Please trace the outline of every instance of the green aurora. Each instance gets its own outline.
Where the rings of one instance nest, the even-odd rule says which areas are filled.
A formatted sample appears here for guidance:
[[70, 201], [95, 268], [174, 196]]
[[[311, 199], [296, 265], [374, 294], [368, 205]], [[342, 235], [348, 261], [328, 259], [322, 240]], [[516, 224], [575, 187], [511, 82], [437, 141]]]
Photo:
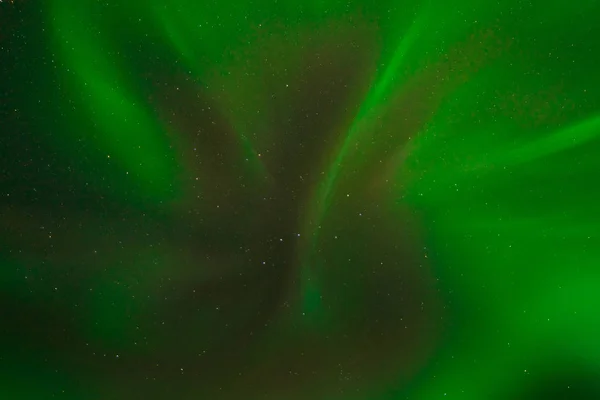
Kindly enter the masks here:
[[47, 0], [1, 3], [2, 82], [0, 186], [0, 399], [82, 399], [415, 400], [600, 399], [600, 5], [599, 1], [363, 0], [202, 0], [142, 1]]

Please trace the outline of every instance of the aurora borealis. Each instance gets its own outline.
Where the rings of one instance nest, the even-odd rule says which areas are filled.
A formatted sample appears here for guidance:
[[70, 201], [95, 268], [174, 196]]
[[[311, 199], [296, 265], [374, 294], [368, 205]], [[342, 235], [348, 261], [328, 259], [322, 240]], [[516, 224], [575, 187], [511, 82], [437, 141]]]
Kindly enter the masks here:
[[567, 1], [317, 0], [175, 0], [169, 1], [17, 0], [0, 5], [0, 399], [153, 400], [425, 400], [600, 399], [600, 3], [594, 0]]

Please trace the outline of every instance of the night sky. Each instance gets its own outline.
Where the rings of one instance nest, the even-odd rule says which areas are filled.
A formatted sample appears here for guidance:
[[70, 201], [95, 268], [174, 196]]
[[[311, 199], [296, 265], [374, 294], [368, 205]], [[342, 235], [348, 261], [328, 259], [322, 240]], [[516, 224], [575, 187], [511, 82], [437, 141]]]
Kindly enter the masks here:
[[600, 2], [593, 0], [376, 0], [44, 0], [4, 0], [0, 2], [0, 400], [148, 400], [555, 400], [600, 399]]

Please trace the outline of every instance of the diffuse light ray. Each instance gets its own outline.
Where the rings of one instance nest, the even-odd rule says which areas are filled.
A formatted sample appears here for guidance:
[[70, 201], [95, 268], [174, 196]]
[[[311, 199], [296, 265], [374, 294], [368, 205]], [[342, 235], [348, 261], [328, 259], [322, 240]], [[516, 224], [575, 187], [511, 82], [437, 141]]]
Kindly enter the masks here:
[[[413, 46], [417, 36], [423, 28], [423, 22], [427, 14], [421, 11], [406, 33], [402, 34], [399, 44], [393, 54], [392, 60], [385, 66], [383, 74], [374, 81], [371, 89], [362, 103], [353, 123], [341, 142], [339, 149], [332, 162], [312, 201], [316, 206], [314, 226], [318, 226], [320, 221], [330, 205], [332, 196], [334, 195], [336, 180], [342, 169], [343, 165], [353, 146], [365, 135], [374, 134], [368, 131], [370, 117], [378, 113], [374, 110], [383, 105], [384, 98], [390, 89], [399, 72], [408, 50]], [[318, 233], [314, 232], [315, 236], [314, 240], [318, 240]]]
[[[249, 139], [250, 129], [266, 128], [259, 123], [269, 111], [264, 102], [248, 104], [249, 109], [257, 108], [256, 115], [250, 115], [244, 104], [250, 99], [260, 98], [260, 94], [250, 93], [240, 97], [246, 87], [249, 91], [258, 89], [254, 82], [258, 77], [248, 74], [248, 63], [235, 56], [240, 54], [255, 60], [259, 57], [246, 51], [256, 45], [256, 38], [249, 36], [250, 42], [241, 44], [235, 41], [233, 46], [228, 42], [228, 38], [220, 37], [219, 24], [214, 24], [213, 17], [205, 8], [195, 3], [188, 4], [185, 9], [171, 7], [157, 3], [155, 9], [155, 16], [167, 33], [173, 45], [190, 67], [190, 74], [199, 77], [203, 77], [205, 86], [202, 91], [211, 94], [217, 104], [232, 122], [239, 139], [245, 158], [250, 161], [255, 174], [266, 178], [270, 175], [260, 157], [260, 152], [256, 147], [256, 140]], [[239, 16], [244, 15], [244, 8], [236, 7], [235, 14]], [[239, 32], [239, 38], [244, 37], [249, 32]], [[228, 18], [234, 19], [234, 15], [228, 15]], [[239, 96], [231, 96], [234, 91]]]
[[[600, 131], [600, 117], [593, 115], [581, 121], [573, 122], [549, 132], [542, 134], [537, 138], [532, 140], [516, 139], [511, 143], [503, 142], [498, 146], [486, 148], [478, 146], [480, 139], [464, 138], [464, 146], [473, 150], [468, 159], [452, 160], [448, 162], [444, 157], [440, 161], [448, 165], [444, 170], [432, 169], [419, 171], [419, 167], [415, 167], [415, 172], [421, 174], [421, 181], [409, 190], [413, 196], [427, 195], [432, 196], [438, 191], [442, 191], [457, 184], [469, 187], [474, 180], [478, 180], [482, 177], [496, 177], [498, 183], [511, 178], [507, 173], [514, 174], [523, 171], [527, 164], [541, 165], [546, 159], [578, 147], [582, 147], [596, 140]], [[429, 149], [437, 142], [428, 140], [435, 135], [435, 127], [421, 139], [417, 139], [417, 150]], [[492, 128], [477, 135], [493, 136], [496, 132], [501, 131], [506, 124], [499, 123], [497, 128]], [[573, 171], [580, 169], [577, 162], [569, 167]], [[419, 158], [420, 153], [410, 155], [412, 162]], [[501, 145], [502, 149], [498, 150]]]
[[582, 121], [574, 123], [550, 133], [534, 141], [527, 143], [519, 144], [513, 149], [507, 150], [501, 155], [493, 158], [491, 162], [495, 163], [494, 158], [498, 159], [497, 164], [514, 165], [522, 164], [532, 161], [537, 161], [561, 151], [564, 151], [577, 146], [582, 146], [591, 141], [596, 139], [600, 134], [600, 115], [596, 114], [589, 117]]
[[82, 1], [74, 11], [66, 2], [56, 1], [52, 5], [53, 20], [57, 34], [56, 39], [68, 63], [76, 76], [76, 86], [89, 99], [88, 110], [94, 125], [101, 129], [98, 142], [104, 150], [108, 159], [112, 157], [125, 166], [123, 174], [130, 173], [144, 185], [151, 195], [158, 198], [171, 197], [173, 189], [173, 174], [174, 167], [168, 144], [147, 111], [141, 106], [142, 101], [135, 102], [135, 95], [126, 89], [126, 84], [117, 69], [105, 55], [96, 49], [106, 49], [111, 45], [104, 41], [101, 34], [92, 35], [94, 24], [86, 16], [86, 4]]

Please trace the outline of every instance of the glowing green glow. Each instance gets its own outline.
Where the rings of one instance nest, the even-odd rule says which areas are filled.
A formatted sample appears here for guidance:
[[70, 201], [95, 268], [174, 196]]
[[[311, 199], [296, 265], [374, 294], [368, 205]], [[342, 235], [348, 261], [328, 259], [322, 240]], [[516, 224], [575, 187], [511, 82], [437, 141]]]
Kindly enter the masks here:
[[[22, 97], [6, 113], [10, 135], [0, 170], [7, 183], [0, 212], [0, 287], [7, 305], [7, 360], [15, 367], [0, 385], [0, 398], [42, 398], [69, 389], [64, 398], [186, 398], [234, 399], [503, 400], [554, 384], [554, 376], [581, 369], [597, 375], [600, 364], [600, 290], [600, 141], [599, 2], [546, 1], [340, 0], [125, 1], [51, 0], [42, 8], [43, 30], [36, 28], [41, 47], [32, 46], [34, 34], [10, 37], [21, 45], [5, 54], [14, 58], [15, 82], [38, 91], [6, 90]], [[24, 378], [27, 356], [40, 381], [28, 389]], [[37, 328], [50, 332], [45, 342], [24, 334]]]

